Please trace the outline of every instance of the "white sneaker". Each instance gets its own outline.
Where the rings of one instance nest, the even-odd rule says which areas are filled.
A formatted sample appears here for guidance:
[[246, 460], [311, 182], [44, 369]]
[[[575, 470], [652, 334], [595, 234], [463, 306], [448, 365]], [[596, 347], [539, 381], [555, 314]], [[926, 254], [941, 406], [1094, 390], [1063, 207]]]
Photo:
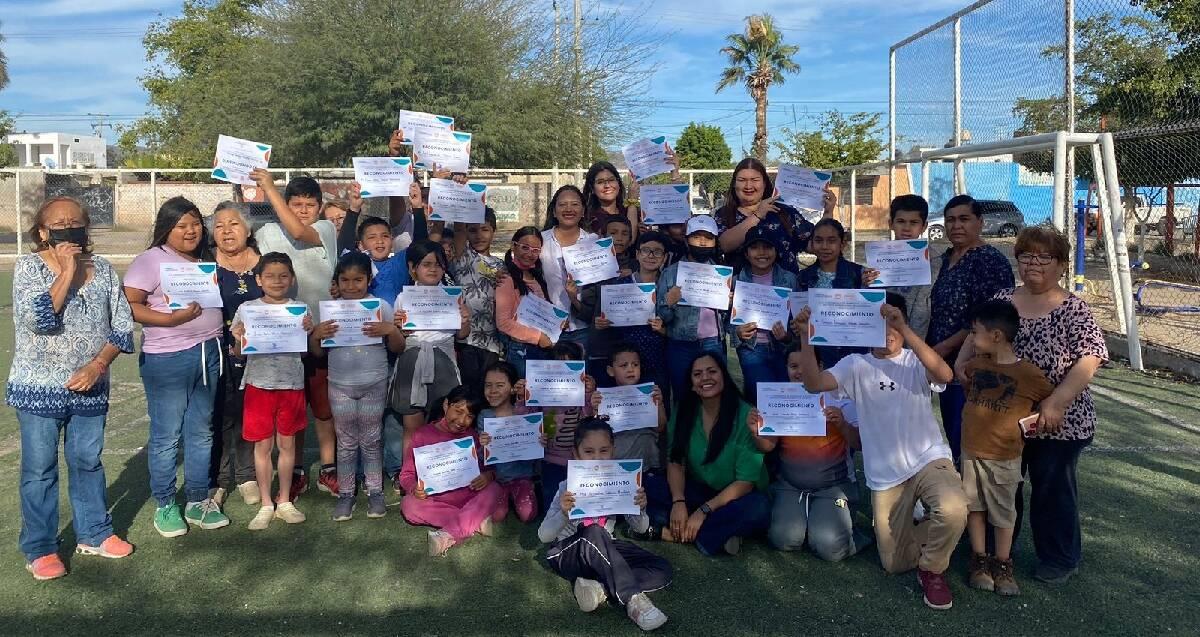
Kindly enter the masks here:
[[493, 520], [489, 517], [482, 522], [479, 529], [480, 534], [485, 537], [493, 537], [495, 530]]
[[642, 631], [652, 631], [664, 625], [668, 620], [667, 616], [654, 605], [644, 593], [638, 593], [631, 597], [627, 606], [627, 615]]
[[223, 506], [227, 497], [227, 492], [225, 488], [221, 487], [217, 487], [214, 492], [211, 498], [219, 507]]
[[606, 594], [601, 584], [597, 581], [585, 578], [576, 578], [574, 585], [574, 594], [580, 610], [584, 612], [591, 612], [595, 610], [606, 601]]
[[429, 540], [428, 552], [431, 557], [440, 557], [445, 555], [454, 544], [454, 539], [452, 535], [445, 531], [441, 530], [431, 530], [428, 532]]
[[248, 481], [239, 484], [237, 488], [245, 503], [249, 505], [255, 505], [260, 503], [261, 499], [257, 481]]
[[295, 507], [293, 503], [289, 502], [283, 502], [276, 505], [274, 512], [274, 517], [284, 520], [287, 524], [295, 524], [305, 522], [306, 516]]
[[264, 530], [268, 528], [270, 523], [275, 516], [275, 511], [274, 507], [268, 506], [262, 506], [247, 526], [249, 530]]

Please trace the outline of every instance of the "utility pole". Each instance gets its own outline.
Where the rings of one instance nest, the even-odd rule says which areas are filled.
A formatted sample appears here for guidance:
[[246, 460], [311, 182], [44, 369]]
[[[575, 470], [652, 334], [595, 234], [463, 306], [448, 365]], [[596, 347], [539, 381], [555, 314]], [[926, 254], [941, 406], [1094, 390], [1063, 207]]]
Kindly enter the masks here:
[[745, 149], [743, 133], [743, 128], [740, 124], [738, 127], [739, 135], [739, 141], [740, 151], [742, 155], [746, 155]]
[[87, 113], [88, 116], [96, 118], [96, 121], [91, 124], [95, 135], [100, 137], [104, 136], [103, 130], [106, 126], [111, 130], [113, 125], [105, 123], [105, 120], [109, 115], [105, 113]]
[[[560, 12], [558, 0], [553, 0], [553, 72], [553, 77], [558, 78], [560, 70]], [[552, 190], [557, 190], [559, 177], [558, 173], [559, 165], [559, 158], [562, 154], [561, 144], [555, 143], [556, 149], [553, 165], [552, 180]]]
[[558, 0], [553, 0], [553, 59], [553, 63], [556, 71], [560, 61], [560, 12]]
[[793, 133], [799, 132], [797, 113], [795, 104], [792, 105], [793, 124], [794, 128]]
[[578, 141], [579, 159], [577, 168], [583, 169], [584, 145], [584, 133], [583, 129], [584, 123], [582, 104], [578, 101], [581, 81], [583, 48], [582, 43], [582, 15], [583, 9], [581, 0], [574, 0], [574, 38], [573, 42], [574, 64], [573, 94], [577, 102], [577, 115], [579, 119]]

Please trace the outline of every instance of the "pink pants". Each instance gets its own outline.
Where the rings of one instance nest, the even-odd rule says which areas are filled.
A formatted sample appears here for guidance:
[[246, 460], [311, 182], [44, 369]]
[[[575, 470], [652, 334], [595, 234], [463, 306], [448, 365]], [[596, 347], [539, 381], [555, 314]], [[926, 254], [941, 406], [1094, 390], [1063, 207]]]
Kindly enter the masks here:
[[501, 487], [494, 481], [480, 491], [476, 492], [464, 487], [456, 490], [430, 496], [422, 500], [409, 494], [402, 499], [401, 509], [404, 517], [411, 524], [437, 527], [449, 533], [458, 543], [477, 532], [484, 520], [493, 514], [504, 493]]
[[502, 495], [492, 516], [493, 521], [499, 523], [505, 519], [509, 511], [509, 503], [510, 499], [520, 522], [528, 522], [534, 518], [537, 512], [537, 503], [532, 478], [520, 478], [507, 483], [498, 483], [502, 491]]

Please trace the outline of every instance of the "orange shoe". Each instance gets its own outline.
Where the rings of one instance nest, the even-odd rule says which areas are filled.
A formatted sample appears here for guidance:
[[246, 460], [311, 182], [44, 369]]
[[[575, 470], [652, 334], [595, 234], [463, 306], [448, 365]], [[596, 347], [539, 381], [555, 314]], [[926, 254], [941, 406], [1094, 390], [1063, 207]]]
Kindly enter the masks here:
[[76, 553], [84, 555], [95, 555], [112, 559], [117, 559], [126, 557], [134, 551], [134, 546], [120, 538], [114, 534], [105, 539], [99, 546], [94, 546], [82, 544], [78, 544], [76, 548]]
[[62, 577], [67, 574], [66, 568], [57, 554], [52, 553], [38, 558], [26, 564], [26, 568], [33, 576], [37, 580], [42, 581], [54, 579]]

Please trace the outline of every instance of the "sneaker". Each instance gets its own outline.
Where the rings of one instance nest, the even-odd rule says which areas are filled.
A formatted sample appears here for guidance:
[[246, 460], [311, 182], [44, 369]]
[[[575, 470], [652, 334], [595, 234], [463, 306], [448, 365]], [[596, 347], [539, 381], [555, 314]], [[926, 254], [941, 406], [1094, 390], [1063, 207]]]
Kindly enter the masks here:
[[992, 557], [990, 567], [990, 574], [994, 581], [994, 589], [996, 593], [1005, 596], [1016, 596], [1020, 594], [1020, 590], [1015, 579], [1013, 563], [1011, 559], [1005, 560], [1000, 560]]
[[154, 518], [154, 527], [161, 536], [169, 538], [181, 536], [188, 532], [188, 526], [181, 514], [179, 506], [175, 504], [171, 504], [166, 506], [157, 508]]
[[321, 470], [319, 474], [317, 486], [319, 490], [330, 494], [335, 497], [339, 497], [338, 480], [336, 471], [330, 470]]
[[222, 487], [217, 487], [212, 494], [211, 499], [219, 506], [217, 507], [222, 507], [227, 497], [228, 493], [226, 489]]
[[953, 596], [943, 573], [935, 573], [918, 568], [918, 581], [923, 590], [925, 604], [932, 609], [941, 610], [949, 610], [953, 604]]
[[631, 597], [627, 606], [627, 614], [642, 631], [652, 631], [664, 625], [668, 619], [666, 615], [654, 605], [644, 593], [638, 593]]
[[732, 536], [724, 543], [724, 549], [726, 553], [732, 556], [736, 556], [740, 552], [741, 544], [741, 538], [738, 536]]
[[598, 581], [580, 577], [574, 581], [574, 595], [579, 607], [581, 611], [587, 613], [596, 610], [599, 606], [605, 602], [607, 597], [602, 585]]
[[57, 554], [52, 553], [35, 559], [26, 564], [26, 568], [33, 576], [35, 580], [44, 581], [64, 577], [67, 573], [65, 566]]
[[248, 529], [253, 531], [264, 530], [268, 528], [272, 520], [275, 516], [275, 508], [269, 505], [263, 505], [248, 524]]
[[244, 502], [248, 505], [256, 505], [260, 503], [261, 499], [257, 482], [252, 480], [239, 484], [237, 488]]
[[278, 503], [275, 508], [274, 517], [283, 520], [289, 524], [297, 524], [306, 521], [306, 516], [296, 508], [294, 504], [290, 502]]
[[302, 472], [294, 472], [290, 488], [289, 499], [291, 502], [295, 502], [299, 496], [307, 491], [309, 484], [307, 474]]
[[1039, 564], [1036, 568], [1034, 578], [1039, 581], [1054, 585], [1061, 585], [1066, 583], [1072, 576], [1078, 572], [1078, 568], [1074, 567], [1066, 569], [1043, 564]]
[[227, 526], [230, 522], [229, 518], [221, 511], [220, 506], [211, 498], [198, 502], [191, 502], [186, 505], [184, 516], [188, 524], [198, 526], [203, 530], [212, 530]]
[[445, 556], [447, 552], [455, 543], [454, 538], [448, 532], [441, 530], [429, 530], [429, 555], [432, 557], [438, 557]]
[[403, 495], [404, 491], [401, 482], [401, 472], [397, 471], [392, 477], [392, 485], [395, 493], [399, 495]]
[[480, 534], [485, 537], [492, 537], [496, 531], [492, 520], [489, 516], [480, 524], [479, 531]]
[[992, 558], [985, 554], [972, 554], [970, 558], [968, 570], [968, 580], [970, 588], [986, 591], [993, 591], [995, 584], [992, 573], [991, 566]]
[[82, 544], [77, 544], [76, 553], [83, 555], [93, 555], [113, 559], [118, 559], [126, 557], [132, 553], [134, 549], [133, 545], [120, 538], [114, 534], [107, 538], [97, 546]]
[[386, 516], [387, 512], [385, 499], [383, 491], [368, 494], [368, 518], [381, 518]]
[[351, 495], [341, 495], [336, 502], [332, 518], [336, 522], [352, 520], [353, 512], [355, 506], [355, 498]]

